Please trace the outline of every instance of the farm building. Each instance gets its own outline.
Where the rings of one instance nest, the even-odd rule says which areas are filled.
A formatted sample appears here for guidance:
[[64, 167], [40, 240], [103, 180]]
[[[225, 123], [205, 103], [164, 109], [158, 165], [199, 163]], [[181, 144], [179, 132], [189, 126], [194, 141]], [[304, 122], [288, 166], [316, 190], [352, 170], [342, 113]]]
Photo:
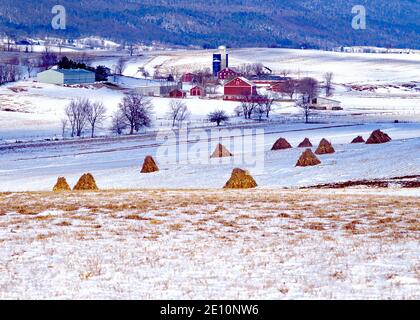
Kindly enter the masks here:
[[87, 84], [95, 82], [95, 73], [93, 72], [81, 69], [50, 69], [37, 74], [37, 81], [41, 83], [55, 84], [60, 85]]
[[152, 80], [143, 80], [142, 82], [137, 85], [136, 85], [134, 89], [140, 94], [148, 96], [162, 97], [163, 96], [169, 96], [170, 92], [171, 92], [178, 89], [179, 85], [175, 82], [162, 81]]
[[167, 81], [166, 79], [160, 80], [154, 80], [124, 76], [120, 76], [114, 75], [112, 81], [119, 86], [125, 88], [135, 91], [139, 94], [150, 96], [157, 96], [155, 97], [164, 96], [168, 96], [170, 92], [179, 88], [178, 83], [174, 82]]
[[190, 95], [193, 96], [203, 96], [205, 95], [205, 91], [202, 87], [198, 86], [196, 86], [190, 89]]
[[234, 70], [230, 68], [226, 68], [222, 70], [218, 73], [218, 79], [221, 80], [228, 80], [233, 78], [239, 76], [239, 73]]
[[169, 96], [172, 98], [185, 98], [186, 96], [186, 92], [183, 91], [178, 89], [176, 89], [172, 91], [169, 94]]
[[263, 74], [265, 75], [253, 76], [249, 78], [248, 79], [257, 85], [271, 85], [273, 86], [279, 83], [283, 83], [286, 81], [291, 79], [290, 77], [286, 77], [274, 75], [267, 75]]
[[196, 75], [192, 73], [187, 73], [183, 75], [182, 74], [181, 81], [183, 83], [193, 83], [196, 79]]
[[342, 110], [341, 103], [340, 101], [335, 100], [324, 97], [319, 97], [312, 100], [311, 108], [313, 109], [324, 110]]
[[245, 98], [254, 97], [258, 96], [256, 87], [254, 83], [243, 77], [237, 77], [225, 83], [224, 88], [224, 100], [228, 100], [239, 101], [243, 100]]

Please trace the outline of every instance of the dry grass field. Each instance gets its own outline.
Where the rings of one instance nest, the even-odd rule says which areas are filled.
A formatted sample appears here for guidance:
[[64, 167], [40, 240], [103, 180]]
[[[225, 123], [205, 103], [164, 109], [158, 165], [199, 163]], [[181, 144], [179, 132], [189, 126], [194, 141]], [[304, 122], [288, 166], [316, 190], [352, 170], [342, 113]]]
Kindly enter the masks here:
[[147, 190], [52, 193], [0, 193], [0, 298], [12, 299], [79, 298], [129, 299], [180, 298], [218, 298], [235, 299], [256, 298], [269, 299], [366, 298], [370, 299], [389, 298], [420, 299], [420, 198], [415, 196], [394, 194], [378, 188], [374, 194], [348, 191], [336, 192], [325, 190], [279, 190], [257, 189], [252, 191], [200, 190]]

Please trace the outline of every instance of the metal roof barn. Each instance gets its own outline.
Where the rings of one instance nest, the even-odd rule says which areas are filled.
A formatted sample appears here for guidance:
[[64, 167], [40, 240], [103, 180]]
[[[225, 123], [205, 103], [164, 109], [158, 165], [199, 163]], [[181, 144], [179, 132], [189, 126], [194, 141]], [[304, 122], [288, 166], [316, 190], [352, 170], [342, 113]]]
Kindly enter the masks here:
[[79, 69], [50, 69], [37, 74], [37, 78], [38, 82], [43, 83], [62, 85], [83, 84], [89, 84], [95, 82], [95, 73], [87, 70]]

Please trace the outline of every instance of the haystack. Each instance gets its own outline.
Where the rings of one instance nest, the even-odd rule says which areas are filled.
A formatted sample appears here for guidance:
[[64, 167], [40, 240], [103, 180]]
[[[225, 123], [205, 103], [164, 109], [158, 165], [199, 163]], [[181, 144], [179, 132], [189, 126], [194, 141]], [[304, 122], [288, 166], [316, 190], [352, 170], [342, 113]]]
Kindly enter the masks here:
[[231, 178], [228, 181], [224, 187], [226, 189], [246, 189], [253, 188], [257, 187], [257, 184], [253, 178], [249, 173], [248, 171], [237, 168], [235, 168], [232, 172]]
[[64, 177], [59, 177], [54, 187], [53, 188], [53, 192], [60, 192], [67, 191], [71, 191], [71, 189], [69, 185]]
[[296, 166], [306, 167], [307, 166], [315, 166], [321, 164], [321, 162], [312, 151], [311, 149], [306, 149], [302, 154], [296, 164]]
[[219, 143], [216, 147], [216, 148], [212, 155], [211, 154], [211, 158], [232, 157], [233, 155], [233, 154], [229, 152], [229, 150], [223, 145]]
[[307, 148], [311, 147], [313, 146], [309, 139], [310, 138], [306, 138], [297, 146], [300, 148], [304, 147]]
[[315, 154], [319, 155], [326, 154], [330, 154], [335, 153], [335, 151], [333, 147], [330, 142], [325, 139], [322, 139], [318, 147], [315, 152]]
[[271, 150], [281, 150], [288, 149], [292, 148], [292, 147], [289, 142], [285, 139], [283, 138], [279, 138], [275, 143], [272, 148]]
[[141, 170], [141, 173], [150, 173], [159, 171], [159, 169], [155, 161], [152, 156], [146, 156], [145, 160], [144, 161], [143, 166]]
[[373, 131], [369, 138], [366, 142], [366, 144], [377, 144], [386, 143], [392, 140], [389, 135], [388, 135], [380, 130], [376, 130], [374, 131]]
[[360, 143], [365, 143], [365, 141], [363, 137], [361, 136], [357, 136], [357, 137], [353, 139], [351, 143], [353, 144]]
[[74, 187], [73, 190], [82, 190], [86, 191], [91, 190], [98, 190], [94, 177], [89, 173], [87, 173], [82, 176]]

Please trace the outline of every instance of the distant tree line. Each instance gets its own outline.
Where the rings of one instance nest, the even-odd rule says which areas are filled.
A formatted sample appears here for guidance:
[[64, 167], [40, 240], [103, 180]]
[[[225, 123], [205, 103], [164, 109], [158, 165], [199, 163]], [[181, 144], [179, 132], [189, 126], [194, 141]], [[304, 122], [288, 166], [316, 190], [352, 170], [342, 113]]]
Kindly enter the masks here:
[[108, 77], [110, 76], [110, 69], [104, 66], [99, 66], [95, 67], [87, 66], [86, 63], [74, 61], [65, 56], [59, 61], [58, 62], [58, 68], [63, 69], [81, 69], [90, 71], [95, 73], [95, 80], [98, 81], [108, 81]]

